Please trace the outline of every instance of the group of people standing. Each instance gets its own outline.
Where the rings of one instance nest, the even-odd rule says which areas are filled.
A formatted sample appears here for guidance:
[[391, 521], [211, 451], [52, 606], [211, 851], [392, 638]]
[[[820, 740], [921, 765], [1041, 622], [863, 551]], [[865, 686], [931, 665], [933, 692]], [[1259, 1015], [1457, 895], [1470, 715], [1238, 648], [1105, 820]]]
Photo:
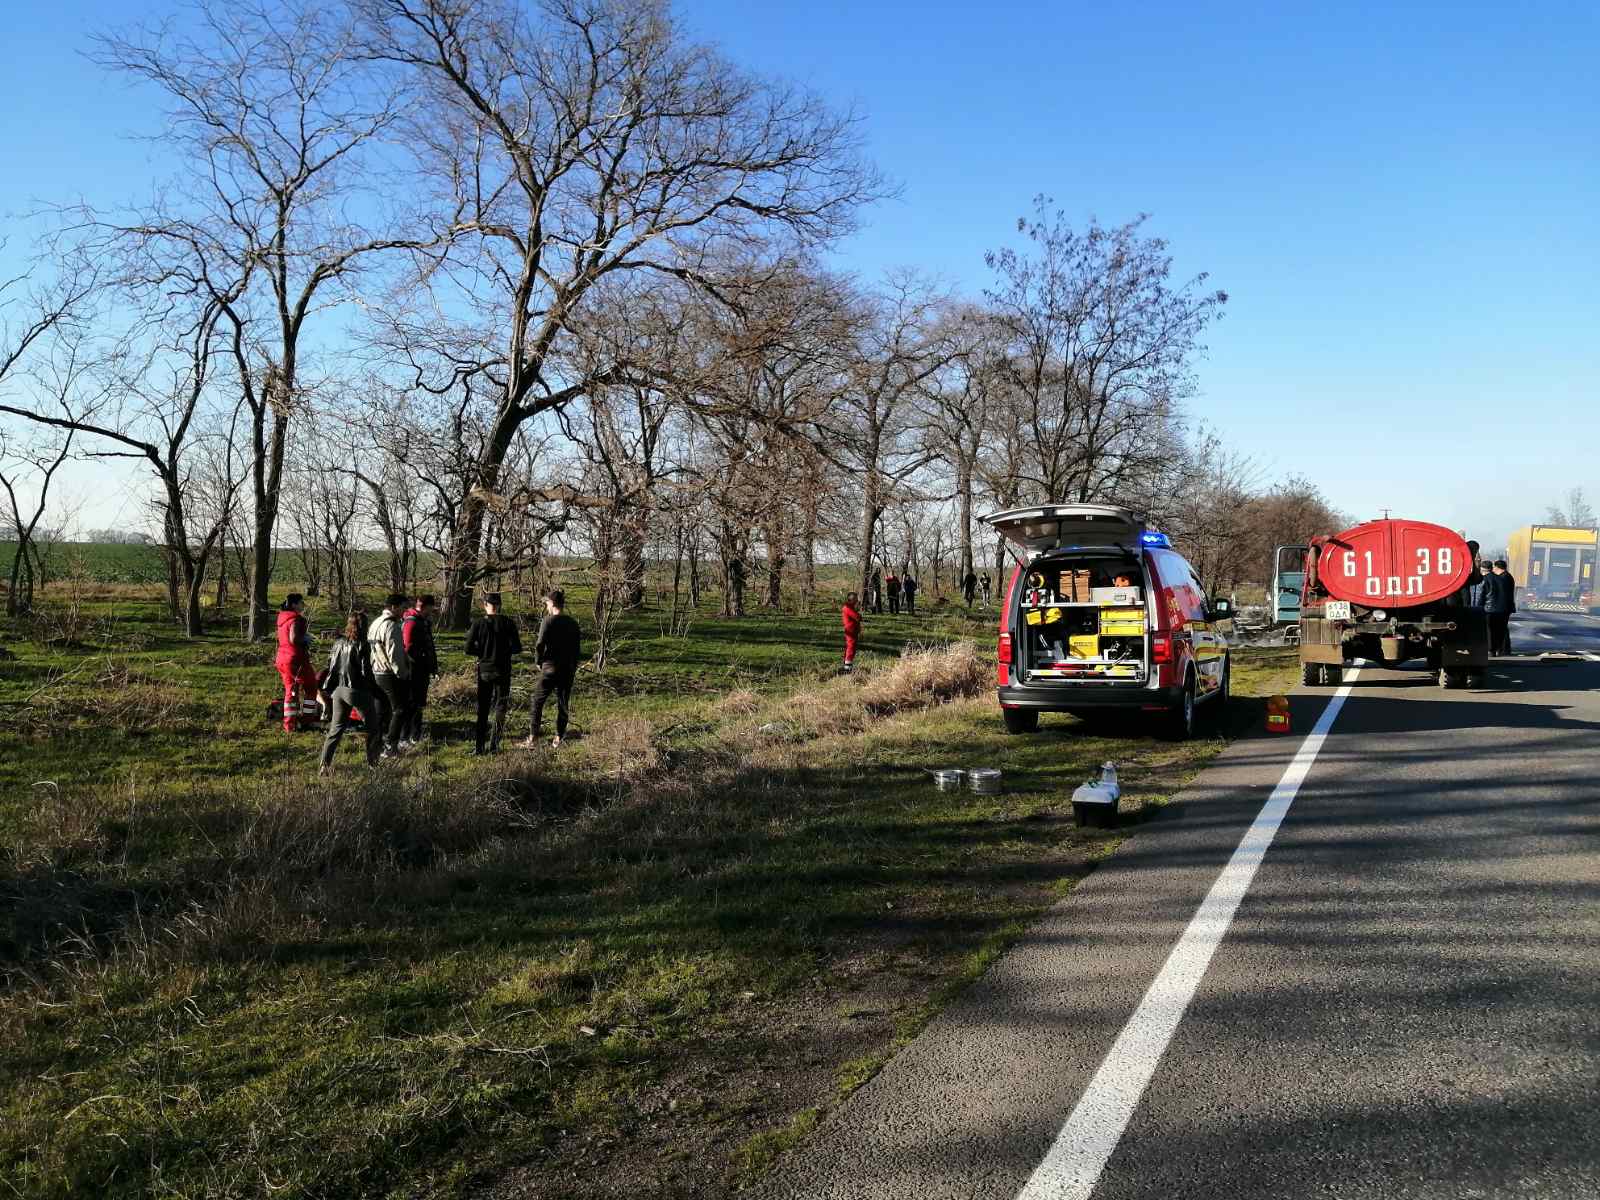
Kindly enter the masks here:
[[[321, 774], [330, 774], [334, 754], [356, 711], [365, 731], [368, 764], [403, 754], [421, 740], [430, 680], [441, 672], [433, 626], [434, 597], [422, 594], [409, 607], [406, 595], [391, 593], [379, 615], [370, 621], [364, 611], [350, 613], [332, 649], [326, 670], [319, 676], [313, 669], [303, 595], [291, 592], [279, 612], [277, 666], [284, 685], [284, 729], [289, 733], [301, 727], [302, 703], [314, 697], [328, 728], [319, 757]], [[523, 650], [516, 622], [500, 612], [501, 596], [491, 592], [482, 596], [483, 616], [475, 620], [467, 636], [466, 653], [476, 664], [477, 686], [476, 755], [499, 751], [510, 694], [513, 658]], [[581, 633], [577, 622], [567, 614], [561, 589], [545, 592], [545, 612], [534, 648], [539, 671], [534, 691], [530, 735], [521, 745], [529, 749], [540, 742], [544, 707], [554, 697], [557, 708], [555, 747], [560, 745], [568, 730], [571, 692], [581, 655]]]
[[[1489, 654], [1494, 655], [1510, 655], [1512, 651], [1509, 636], [1509, 619], [1516, 612], [1515, 595], [1515, 579], [1509, 572], [1506, 559], [1491, 560], [1484, 559], [1479, 563], [1477, 576], [1467, 583], [1467, 604], [1484, 610], [1489, 628]], [[1469, 546], [1476, 556], [1477, 544], [1469, 542]]]
[[[865, 610], [881, 616], [885, 611], [885, 601], [890, 614], [916, 615], [916, 602], [919, 586], [908, 565], [899, 576], [891, 569], [886, 576], [881, 569], [874, 569], [868, 581], [865, 597]], [[992, 591], [992, 579], [986, 572], [980, 577], [975, 571], [970, 569], [959, 582], [966, 606], [969, 610], [980, 592], [985, 606], [990, 602]]]
[[886, 597], [889, 614], [915, 615], [915, 601], [919, 584], [907, 568], [903, 575], [898, 575], [891, 569], [886, 577], [880, 569], [875, 569], [870, 577], [866, 599], [868, 607], [876, 614], [883, 615]]

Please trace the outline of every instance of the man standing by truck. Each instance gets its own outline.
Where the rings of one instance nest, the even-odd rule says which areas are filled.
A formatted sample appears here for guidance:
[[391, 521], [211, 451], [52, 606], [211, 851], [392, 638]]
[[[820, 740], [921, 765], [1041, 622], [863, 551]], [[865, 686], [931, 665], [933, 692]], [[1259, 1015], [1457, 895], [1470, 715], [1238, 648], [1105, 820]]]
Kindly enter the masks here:
[[1491, 655], [1509, 656], [1512, 652], [1509, 640], [1509, 619], [1515, 611], [1515, 581], [1508, 571], [1506, 561], [1501, 559], [1494, 562], [1490, 576], [1484, 581], [1483, 598], [1483, 607], [1487, 615], [1489, 627], [1489, 651]]

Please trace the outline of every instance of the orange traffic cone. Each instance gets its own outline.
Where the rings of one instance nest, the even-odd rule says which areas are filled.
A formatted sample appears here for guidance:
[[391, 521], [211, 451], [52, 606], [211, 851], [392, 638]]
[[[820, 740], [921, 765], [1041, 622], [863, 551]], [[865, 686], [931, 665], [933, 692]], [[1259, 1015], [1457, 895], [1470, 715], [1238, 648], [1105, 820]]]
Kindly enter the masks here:
[[1284, 695], [1274, 695], [1267, 700], [1266, 711], [1266, 729], [1269, 733], [1288, 734], [1291, 729], [1289, 699]]

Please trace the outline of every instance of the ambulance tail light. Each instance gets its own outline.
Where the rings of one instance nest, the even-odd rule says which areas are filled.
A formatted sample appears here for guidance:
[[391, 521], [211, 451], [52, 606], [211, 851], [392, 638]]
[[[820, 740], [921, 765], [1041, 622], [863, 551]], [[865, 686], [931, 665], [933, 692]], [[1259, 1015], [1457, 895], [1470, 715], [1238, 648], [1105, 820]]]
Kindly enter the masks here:
[[1008, 632], [1001, 632], [998, 639], [997, 654], [998, 663], [997, 670], [997, 685], [1008, 686], [1010, 682], [1010, 670], [1014, 657], [1012, 634]]
[[1171, 632], [1156, 632], [1151, 635], [1151, 662], [1157, 665], [1168, 664], [1173, 661], [1173, 645]]

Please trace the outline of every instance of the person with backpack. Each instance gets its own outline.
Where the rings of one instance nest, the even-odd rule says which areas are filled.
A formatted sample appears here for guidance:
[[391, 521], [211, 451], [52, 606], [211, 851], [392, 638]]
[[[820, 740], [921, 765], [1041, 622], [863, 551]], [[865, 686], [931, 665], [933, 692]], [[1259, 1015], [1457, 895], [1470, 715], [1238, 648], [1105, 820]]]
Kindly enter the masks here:
[[[501, 597], [499, 592], [488, 592], [481, 597], [484, 615], [473, 622], [466, 641], [466, 654], [477, 661], [477, 708], [474, 755], [482, 755], [487, 753], [498, 753], [509, 700], [513, 657], [523, 650], [515, 622], [500, 612]], [[490, 734], [490, 710], [493, 714], [492, 738]]]
[[422, 595], [417, 598], [415, 605], [404, 613], [402, 625], [402, 640], [411, 665], [409, 726], [401, 733], [413, 744], [421, 741], [424, 710], [427, 704], [430, 679], [440, 673], [432, 622], [434, 596]]
[[286, 733], [294, 733], [300, 726], [302, 700], [319, 697], [317, 677], [310, 660], [310, 640], [307, 623], [303, 614], [304, 599], [301, 593], [289, 593], [277, 615], [277, 651], [275, 664], [284, 686], [283, 713], [283, 728]]
[[400, 614], [406, 602], [406, 596], [396, 593], [388, 596], [382, 611], [368, 629], [373, 674], [378, 689], [386, 701], [384, 719], [387, 727], [384, 753], [386, 757], [398, 754], [410, 745], [409, 740], [402, 746], [402, 739], [410, 726], [410, 690], [411, 664], [405, 648]]
[[843, 673], [852, 674], [858, 639], [860, 635], [862, 618], [856, 593], [852, 592], [847, 597], [841, 609], [841, 615], [844, 637]]
[[889, 613], [894, 616], [900, 612], [901, 580], [891, 571], [885, 580], [885, 587], [887, 594]]
[[535, 651], [539, 672], [532, 701], [530, 734], [523, 744], [524, 748], [533, 748], [540, 742], [544, 705], [553, 695], [557, 703], [556, 734], [551, 743], [552, 748], [560, 747], [568, 729], [570, 698], [575, 676], [581, 657], [581, 631], [577, 621], [564, 612], [564, 592], [560, 589], [551, 589], [546, 594], [546, 614], [539, 628]]
[[327, 668], [320, 682], [323, 701], [330, 712], [326, 734], [319, 757], [319, 775], [326, 777], [332, 774], [332, 761], [354, 710], [359, 710], [365, 731], [367, 763], [370, 768], [379, 761], [382, 750], [381, 710], [376, 697], [377, 686], [372, 673], [370, 646], [367, 639], [367, 615], [359, 611], [351, 614], [340, 637], [335, 641]]

